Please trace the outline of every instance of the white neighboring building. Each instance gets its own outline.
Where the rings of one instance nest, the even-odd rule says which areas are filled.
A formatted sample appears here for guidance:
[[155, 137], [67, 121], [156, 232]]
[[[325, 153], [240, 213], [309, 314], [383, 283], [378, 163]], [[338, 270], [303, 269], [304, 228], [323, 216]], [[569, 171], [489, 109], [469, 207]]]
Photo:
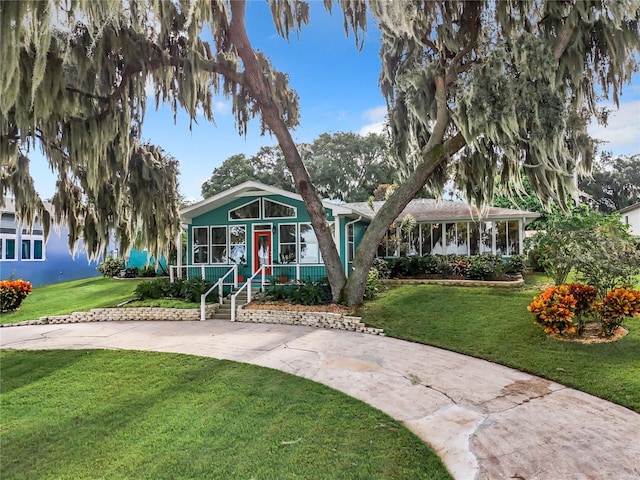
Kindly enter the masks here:
[[621, 214], [621, 219], [625, 224], [629, 225], [629, 231], [632, 235], [636, 236], [640, 236], [640, 201], [627, 207], [619, 210], [617, 213]]

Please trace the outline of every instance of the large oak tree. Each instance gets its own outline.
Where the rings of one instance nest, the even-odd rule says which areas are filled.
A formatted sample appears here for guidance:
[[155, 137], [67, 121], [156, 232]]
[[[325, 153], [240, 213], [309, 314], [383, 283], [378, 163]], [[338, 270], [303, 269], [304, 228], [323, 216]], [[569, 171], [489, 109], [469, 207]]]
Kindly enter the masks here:
[[[169, 102], [174, 109], [183, 108], [194, 118], [199, 108], [212, 120], [211, 93], [229, 96], [240, 133], [245, 131], [249, 120], [258, 115], [263, 129], [275, 134], [298, 191], [303, 197], [319, 242], [334, 297], [360, 304], [369, 267], [388, 226], [425, 184], [437, 192], [452, 171], [468, 200], [482, 207], [494, 196], [494, 176], [499, 175], [504, 186], [520, 186], [521, 165], [542, 202], [568, 203], [565, 192], [575, 192], [575, 174], [590, 171], [594, 147], [584, 128], [591, 117], [601, 115], [597, 103], [600, 94], [610, 94], [616, 104], [622, 87], [638, 66], [640, 8], [637, 0], [422, 1], [379, 1], [343, 0], [338, 2], [357, 43], [369, 10], [382, 30], [381, 86], [388, 103], [393, 155], [405, 178], [371, 223], [358, 249], [347, 281], [317, 194], [290, 133], [299, 120], [297, 96], [289, 86], [285, 75], [275, 70], [263, 53], [254, 50], [245, 27], [245, 1], [206, 0], [176, 1], [107, 0], [99, 2], [75, 0], [0, 2], [0, 150], [2, 194], [12, 191], [21, 216], [32, 219], [39, 202], [28, 173], [27, 147], [41, 146], [60, 180], [54, 202], [57, 214], [65, 217], [76, 232], [81, 224], [85, 234], [94, 233], [96, 252], [105, 245], [111, 228], [124, 246], [142, 223], [153, 253], [162, 249], [178, 222], [171, 205], [178, 195], [169, 180], [171, 168], [139, 142], [139, 127], [145, 114], [147, 81], [153, 87], [157, 102]], [[309, 21], [309, 7], [303, 0], [270, 0], [275, 30], [287, 38]], [[140, 207], [135, 200], [140, 180], [151, 179], [164, 195]], [[132, 178], [133, 157], [142, 158], [140, 178]], [[162, 211], [173, 212], [154, 224], [150, 214]], [[213, 39], [205, 42], [205, 28]]]

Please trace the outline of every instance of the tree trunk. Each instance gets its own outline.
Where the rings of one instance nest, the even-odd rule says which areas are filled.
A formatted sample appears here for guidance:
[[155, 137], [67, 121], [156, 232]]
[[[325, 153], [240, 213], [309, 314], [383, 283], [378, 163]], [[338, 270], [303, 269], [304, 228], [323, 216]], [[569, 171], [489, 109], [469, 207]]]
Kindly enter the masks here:
[[392, 222], [397, 218], [406, 206], [417, 194], [437, 167], [465, 145], [462, 135], [458, 134], [446, 142], [433, 148], [425, 155], [425, 159], [416, 169], [405, 182], [400, 185], [377, 213], [365, 233], [356, 251], [353, 266], [343, 292], [343, 297], [349, 305], [358, 305], [362, 303], [369, 270], [379, 245]]
[[245, 68], [246, 87], [249, 91], [259, 106], [264, 121], [276, 137], [282, 150], [287, 165], [294, 179], [296, 188], [303, 199], [312, 223], [324, 261], [327, 275], [331, 288], [333, 300], [337, 301], [345, 283], [346, 279], [339, 254], [327, 222], [323, 205], [312, 183], [288, 128], [269, 93], [267, 82], [261, 73], [253, 50], [247, 35], [245, 25], [245, 1], [232, 1], [231, 6], [232, 17], [229, 30], [232, 41], [236, 48]]

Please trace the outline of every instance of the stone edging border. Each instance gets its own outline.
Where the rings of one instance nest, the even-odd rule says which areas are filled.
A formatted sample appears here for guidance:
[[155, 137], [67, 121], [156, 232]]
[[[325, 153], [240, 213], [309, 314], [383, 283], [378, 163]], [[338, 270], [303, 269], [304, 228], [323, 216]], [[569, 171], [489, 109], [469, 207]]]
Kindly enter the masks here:
[[236, 322], [257, 323], [265, 323], [295, 325], [312, 326], [320, 328], [344, 330], [377, 335], [385, 336], [383, 330], [378, 328], [368, 327], [362, 322], [360, 317], [344, 315], [339, 313], [321, 312], [313, 312], [301, 310], [279, 310], [255, 309], [240, 307], [236, 313]]
[[[42, 317], [38, 319], [0, 325], [2, 327], [90, 322], [137, 321], [200, 321], [200, 309], [196, 308], [188, 309], [178, 309], [155, 307], [141, 307], [119, 308], [103, 308], [93, 309], [87, 312], [76, 312], [66, 315], [59, 315]], [[249, 323], [264, 323], [311, 326], [322, 328], [352, 331], [377, 335], [384, 335], [383, 330], [365, 326], [358, 317], [326, 312], [310, 312], [290, 310], [255, 310], [238, 307], [235, 321]], [[219, 305], [208, 305], [206, 313], [208, 317], [213, 316]]]

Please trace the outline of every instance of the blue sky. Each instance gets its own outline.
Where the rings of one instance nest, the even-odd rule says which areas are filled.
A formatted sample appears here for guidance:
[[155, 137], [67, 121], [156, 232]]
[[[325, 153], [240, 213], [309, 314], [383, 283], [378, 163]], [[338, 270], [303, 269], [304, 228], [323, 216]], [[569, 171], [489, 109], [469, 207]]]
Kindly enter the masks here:
[[[310, 142], [322, 133], [348, 131], [364, 134], [373, 131], [381, 131], [386, 111], [384, 101], [378, 86], [380, 63], [378, 55], [380, 33], [370, 24], [362, 50], [358, 51], [353, 36], [346, 37], [340, 12], [334, 10], [333, 16], [324, 10], [321, 2], [311, 2], [311, 22], [301, 32], [298, 39], [294, 34], [288, 42], [277, 35], [265, 2], [253, 1], [247, 5], [247, 29], [254, 48], [261, 50], [269, 57], [277, 70], [288, 73], [291, 86], [298, 92], [300, 99], [300, 126], [292, 133], [297, 142]], [[201, 200], [200, 186], [224, 160], [234, 154], [243, 153], [249, 156], [257, 152], [260, 147], [277, 144], [275, 137], [261, 136], [258, 121], [253, 121], [246, 137], [238, 135], [230, 109], [230, 101], [217, 97], [214, 112], [216, 124], [207, 123], [204, 119], [189, 130], [188, 116], [179, 111], [175, 125], [170, 108], [161, 105], [157, 112], [150, 100], [143, 129], [143, 138], [157, 144], [180, 161], [180, 188], [186, 199]], [[612, 114], [607, 129], [594, 124], [590, 130], [593, 135], [609, 142], [604, 148], [616, 154], [640, 153], [640, 75], [636, 74], [633, 85], [625, 87], [620, 110]], [[42, 160], [36, 160], [35, 155], [31, 170], [38, 190], [44, 199], [53, 195], [55, 181]]]

